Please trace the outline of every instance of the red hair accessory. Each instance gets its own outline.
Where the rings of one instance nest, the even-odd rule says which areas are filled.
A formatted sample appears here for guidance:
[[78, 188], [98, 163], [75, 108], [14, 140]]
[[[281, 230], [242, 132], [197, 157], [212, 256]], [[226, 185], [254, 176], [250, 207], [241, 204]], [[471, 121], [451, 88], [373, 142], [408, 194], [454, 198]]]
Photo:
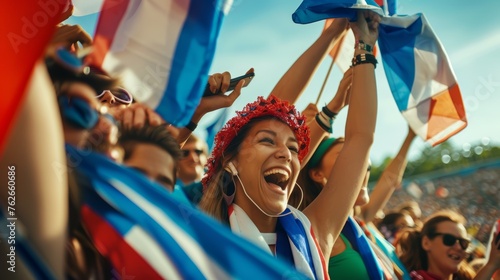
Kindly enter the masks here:
[[255, 102], [247, 104], [242, 111], [236, 111], [237, 115], [228, 121], [215, 137], [213, 150], [211, 156], [208, 160], [207, 165], [207, 171], [202, 181], [205, 188], [207, 187], [216, 169], [220, 168], [222, 155], [239, 131], [253, 119], [265, 116], [270, 116], [279, 119], [290, 127], [298, 141], [299, 147], [298, 157], [300, 162], [306, 156], [310, 140], [309, 135], [309, 129], [306, 124], [305, 118], [293, 105], [286, 101], [283, 101], [272, 95], [266, 99], [260, 95]]

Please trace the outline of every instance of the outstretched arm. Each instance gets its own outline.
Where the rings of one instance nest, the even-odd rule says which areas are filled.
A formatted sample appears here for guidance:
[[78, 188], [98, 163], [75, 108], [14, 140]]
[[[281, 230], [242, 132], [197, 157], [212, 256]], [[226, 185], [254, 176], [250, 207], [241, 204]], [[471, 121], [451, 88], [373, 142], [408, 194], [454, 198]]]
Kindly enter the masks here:
[[[374, 65], [370, 63], [363, 63], [353, 67], [351, 94], [346, 126], [345, 144], [335, 164], [325, 187], [320, 194], [304, 211], [311, 222], [314, 231], [325, 258], [329, 257], [334, 243], [341, 231], [354, 204], [367, 168], [370, 148], [372, 144], [377, 110], [377, 98]], [[361, 10], [358, 14], [358, 20], [351, 25], [355, 38], [373, 46], [378, 38], [378, 25], [381, 17], [372, 12]], [[368, 52], [365, 50], [355, 49], [355, 55]], [[335, 198], [335, 203], [331, 202]]]
[[292, 104], [296, 102], [308, 84], [313, 75], [317, 69], [320, 63], [331, 49], [339, 40], [346, 31], [348, 26], [347, 19], [336, 19], [306, 51], [300, 56], [278, 82], [271, 92], [271, 94], [283, 100], [286, 100]]
[[[500, 238], [496, 238], [500, 233], [498, 233], [492, 238], [491, 245], [491, 249], [488, 260], [485, 266], [480, 269], [477, 274], [474, 278], [474, 280], [486, 280], [495, 279], [495, 280], [500, 278]], [[497, 242], [494, 241], [497, 240]]]
[[366, 222], [371, 222], [379, 210], [384, 208], [394, 191], [396, 189], [400, 186], [405, 169], [407, 165], [407, 155], [412, 142], [416, 135], [410, 127], [408, 133], [396, 157], [392, 160], [384, 171], [374, 187], [373, 191], [370, 195], [370, 202], [361, 207], [361, 218]]
[[[310, 144], [308, 153], [301, 163], [301, 167], [305, 166], [314, 152], [320, 144], [322, 139], [329, 134], [325, 129], [320, 126], [316, 118], [316, 114], [320, 112], [319, 111], [315, 104], [310, 103], [307, 108], [303, 112], [307, 118], [307, 122], [310, 129]], [[352, 67], [345, 72], [343, 77], [340, 83], [337, 91], [335, 95], [329, 103], [325, 105], [328, 110], [336, 115], [345, 107], [347, 106], [349, 102], [352, 82]]]
[[[224, 94], [227, 90], [230, 84], [231, 76], [229, 72], [225, 72], [223, 74], [218, 73], [211, 75], [208, 80], [210, 88], [214, 95], [205, 97], [202, 97], [200, 103], [192, 116], [191, 123], [197, 125], [203, 116], [208, 113], [223, 108], [230, 107], [239, 96], [240, 96], [245, 80], [241, 80], [230, 94], [226, 95]], [[181, 129], [177, 140], [182, 147], [193, 131], [187, 127]], [[247, 71], [247, 74], [254, 71], [252, 68]], [[217, 89], [220, 89], [221, 94], [216, 94]]]

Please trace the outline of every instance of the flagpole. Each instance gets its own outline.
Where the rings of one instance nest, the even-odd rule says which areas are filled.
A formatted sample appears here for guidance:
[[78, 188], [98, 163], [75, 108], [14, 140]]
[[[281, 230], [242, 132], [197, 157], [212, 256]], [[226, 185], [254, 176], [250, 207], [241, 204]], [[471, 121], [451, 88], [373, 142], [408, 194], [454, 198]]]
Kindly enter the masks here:
[[315, 103], [315, 105], [317, 105], [323, 92], [327, 81], [329, 77], [331, 71], [335, 62], [335, 58], [334, 60], [333, 57], [329, 68], [325, 78], [322, 86], [320, 90], [319, 94]]
[[343, 43], [346, 36], [346, 33], [344, 33], [339, 40], [334, 46], [330, 52], [330, 56], [332, 57], [332, 60], [327, 73], [324, 81], [319, 94], [315, 103], [316, 107], [318, 103], [324, 90], [326, 83], [329, 77], [334, 64], [338, 56]]

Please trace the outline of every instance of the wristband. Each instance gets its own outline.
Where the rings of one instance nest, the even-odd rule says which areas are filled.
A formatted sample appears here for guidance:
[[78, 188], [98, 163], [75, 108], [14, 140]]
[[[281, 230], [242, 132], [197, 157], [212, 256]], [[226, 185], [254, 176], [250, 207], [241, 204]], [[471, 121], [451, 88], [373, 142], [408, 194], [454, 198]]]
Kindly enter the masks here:
[[355, 49], [364, 50], [368, 52], [372, 52], [373, 51], [373, 47], [371, 45], [367, 44], [362, 40], [358, 40], [360, 41], [357, 41], [355, 45]]
[[364, 54], [359, 54], [355, 56], [352, 60], [352, 66], [356, 66], [356, 65], [369, 63], [373, 64], [376, 69], [377, 60], [373, 54], [366, 54], [362, 53]]
[[331, 123], [330, 126], [328, 126], [321, 120], [320, 113], [318, 113], [315, 118], [317, 123], [318, 123], [318, 124], [324, 131], [328, 133], [332, 133]]
[[325, 106], [322, 108], [322, 112], [326, 114], [326, 116], [327, 116], [332, 119], [336, 117], [338, 113], [333, 112], [326, 106]]
[[190, 130], [190, 131], [194, 131], [197, 127], [197, 124], [191, 121], [184, 127], [186, 128]]

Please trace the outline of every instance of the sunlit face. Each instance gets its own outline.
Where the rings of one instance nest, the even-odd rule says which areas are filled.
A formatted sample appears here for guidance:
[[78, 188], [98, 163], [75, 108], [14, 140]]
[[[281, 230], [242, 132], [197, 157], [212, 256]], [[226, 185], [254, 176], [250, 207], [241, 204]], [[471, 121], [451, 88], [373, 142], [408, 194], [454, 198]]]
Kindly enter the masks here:
[[175, 162], [170, 154], [156, 145], [147, 143], [139, 143], [134, 146], [131, 156], [128, 159], [124, 161], [124, 164], [141, 172], [151, 180], [156, 182], [162, 185], [169, 190], [173, 191], [175, 179]]
[[[458, 271], [459, 265], [466, 257], [466, 253], [460, 246], [458, 242], [451, 246], [446, 246], [443, 242], [443, 235], [438, 235], [431, 239], [425, 235], [422, 240], [422, 247], [427, 252], [428, 260], [428, 271], [446, 278], [450, 275]], [[466, 239], [467, 235], [465, 227], [461, 224], [449, 221], [445, 221], [438, 224], [436, 231], [438, 233], [449, 234], [454, 236]]]
[[184, 184], [188, 184], [196, 181], [200, 181], [204, 174], [204, 167], [207, 162], [206, 145], [202, 140], [198, 140], [198, 141], [186, 143], [182, 148], [182, 152], [184, 153], [184, 157], [179, 161], [179, 168], [178, 173], [179, 179], [183, 181]]
[[[300, 163], [298, 157], [299, 146], [292, 130], [286, 124], [277, 120], [272, 119], [256, 122], [250, 130], [240, 145], [240, 149], [233, 162], [239, 174], [239, 177], [249, 197], [265, 212], [272, 215], [276, 215], [282, 213], [286, 208], [289, 196], [292, 192], [300, 170]], [[237, 187], [235, 201], [251, 218], [253, 212], [258, 215], [262, 215], [258, 209], [251, 202], [245, 195], [240, 182], [236, 176], [234, 178]]]

